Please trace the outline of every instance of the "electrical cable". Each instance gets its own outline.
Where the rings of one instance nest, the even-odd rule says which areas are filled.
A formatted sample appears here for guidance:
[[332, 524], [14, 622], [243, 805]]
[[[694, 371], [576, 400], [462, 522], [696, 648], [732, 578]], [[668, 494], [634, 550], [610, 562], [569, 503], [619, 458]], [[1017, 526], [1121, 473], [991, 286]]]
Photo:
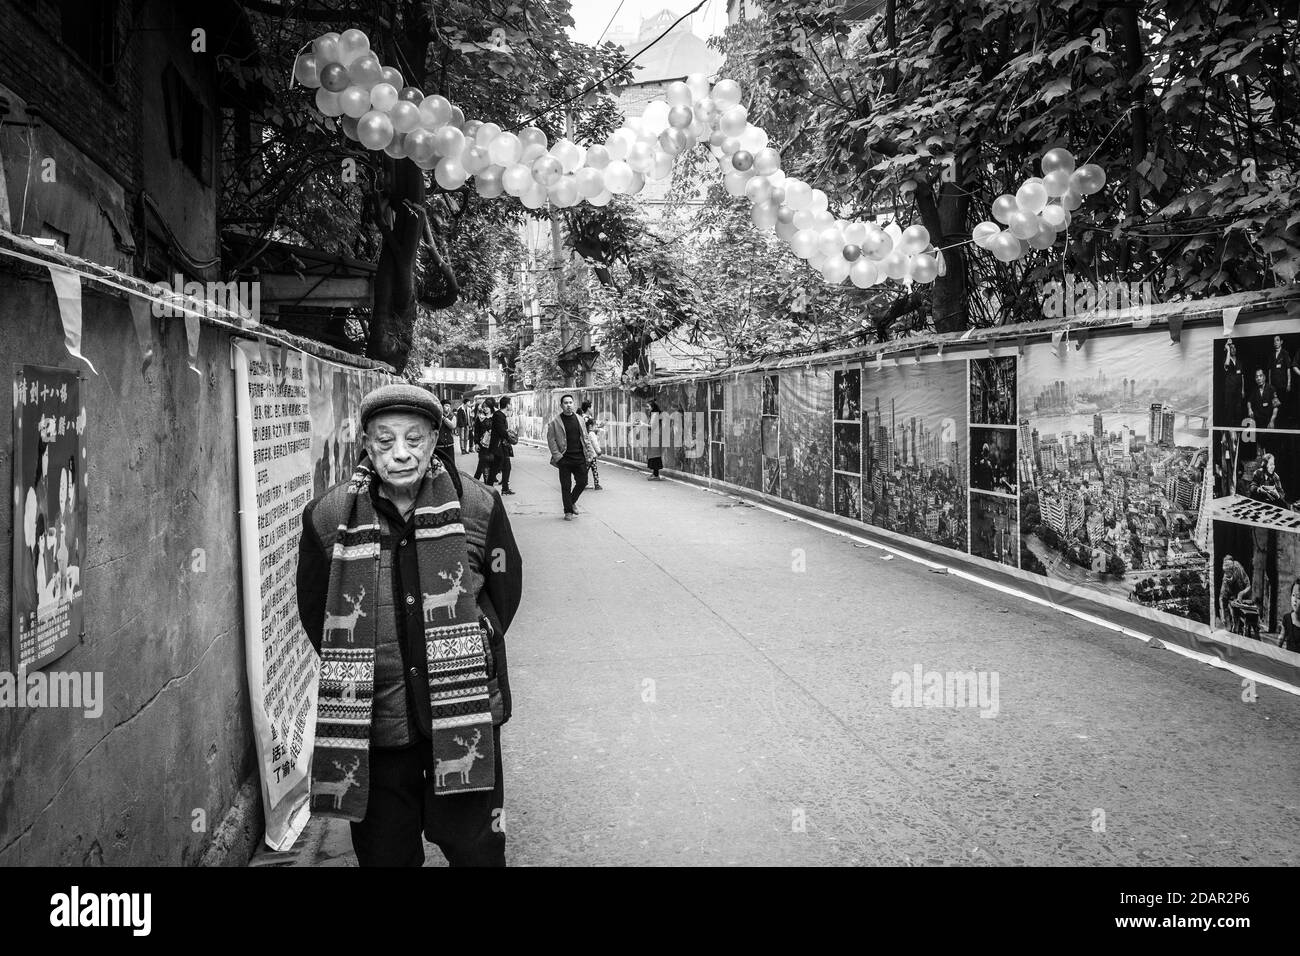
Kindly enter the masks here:
[[523, 128], [536, 120], [585, 96], [601, 86], [606, 81], [622, 72], [638, 58], [670, 33], [676, 26], [703, 7], [708, 0], [702, 0], [680, 17], [661, 33], [636, 53], [630, 56], [615, 69], [580, 91], [555, 103], [548, 107], [539, 111], [527, 119], [507, 129], [510, 133]]

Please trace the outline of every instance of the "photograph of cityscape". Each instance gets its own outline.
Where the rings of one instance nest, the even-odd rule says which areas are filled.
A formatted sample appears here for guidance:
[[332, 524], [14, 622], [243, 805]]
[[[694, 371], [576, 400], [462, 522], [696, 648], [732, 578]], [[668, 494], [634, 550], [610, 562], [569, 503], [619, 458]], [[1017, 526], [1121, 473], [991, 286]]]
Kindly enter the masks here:
[[861, 478], [857, 475], [836, 474], [834, 478], [835, 514], [856, 520], [861, 520]]
[[843, 421], [857, 421], [860, 415], [861, 369], [843, 369], [834, 371], [835, 420]]
[[[793, 502], [827, 511], [831, 510], [833, 461], [832, 452], [834, 430], [842, 427], [828, 419], [826, 411], [833, 399], [833, 379], [827, 371], [816, 372], [792, 369], [784, 371], [781, 376], [779, 428], [780, 488], [782, 497]], [[851, 470], [855, 475], [859, 468], [855, 459]], [[857, 432], [857, 422], [846, 426]]]
[[1064, 349], [1059, 357], [1047, 346], [1031, 346], [1019, 363], [1019, 441], [1021, 568], [1071, 583], [1087, 586], [1174, 615], [1209, 624], [1209, 498], [1213, 492], [1209, 455], [1209, 390], [1202, 373], [1210, 359], [1211, 339], [1207, 332], [1184, 335], [1177, 350], [1156, 342], [1135, 343], [1122, 338], [1089, 340], [1086, 350]]
[[1018, 567], [1019, 543], [1017, 502], [1012, 499], [972, 491], [971, 496], [970, 525], [970, 554], [1014, 567]]
[[967, 548], [967, 423], [963, 414], [967, 400], [967, 363], [950, 361], [888, 366], [869, 372], [863, 384], [863, 521], [964, 552]]
[[974, 359], [969, 362], [970, 388], [970, 424], [1015, 425], [1016, 395], [1016, 356]]

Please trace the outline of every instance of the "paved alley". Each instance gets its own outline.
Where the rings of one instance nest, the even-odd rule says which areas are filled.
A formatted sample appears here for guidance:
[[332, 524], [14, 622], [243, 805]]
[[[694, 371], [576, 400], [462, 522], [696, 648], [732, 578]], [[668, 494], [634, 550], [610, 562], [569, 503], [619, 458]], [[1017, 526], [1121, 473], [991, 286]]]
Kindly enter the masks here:
[[[1175, 865], [1292, 864], [1300, 857], [1299, 699], [1261, 685], [1257, 703], [1242, 702], [1240, 678], [1083, 622], [726, 496], [604, 463], [603, 491], [584, 494], [577, 521], [562, 522], [556, 476], [542, 451], [519, 445], [508, 508], [526, 562], [524, 601], [508, 638], [515, 714], [503, 733], [510, 865], [997, 864]], [[973, 670], [998, 675], [995, 707], [894, 707], [892, 674]], [[299, 846], [300, 864], [354, 865], [345, 825], [314, 822]], [[793, 571], [802, 550], [806, 571]]]

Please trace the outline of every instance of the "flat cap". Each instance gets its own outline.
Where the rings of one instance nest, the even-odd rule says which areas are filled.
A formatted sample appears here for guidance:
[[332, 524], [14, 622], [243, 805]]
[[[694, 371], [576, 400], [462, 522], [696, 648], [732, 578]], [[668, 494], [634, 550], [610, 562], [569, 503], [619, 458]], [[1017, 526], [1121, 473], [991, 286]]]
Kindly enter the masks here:
[[364, 431], [372, 417], [381, 412], [406, 412], [425, 416], [436, 426], [440, 425], [442, 418], [441, 404], [433, 394], [423, 388], [407, 383], [393, 383], [376, 388], [364, 396], [361, 403], [361, 427]]

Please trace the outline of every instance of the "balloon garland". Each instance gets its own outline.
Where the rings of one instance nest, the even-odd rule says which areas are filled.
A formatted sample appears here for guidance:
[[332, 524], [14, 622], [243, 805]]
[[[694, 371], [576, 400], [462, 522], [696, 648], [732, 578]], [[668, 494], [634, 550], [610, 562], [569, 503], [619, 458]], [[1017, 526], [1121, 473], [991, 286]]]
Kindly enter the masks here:
[[[781, 171], [781, 157], [762, 128], [749, 123], [739, 84], [728, 78], [712, 84], [700, 73], [669, 84], [665, 99], [649, 103], [642, 116], [625, 124], [602, 143], [585, 148], [563, 138], [548, 147], [546, 133], [533, 125], [511, 132], [494, 123], [470, 120], [442, 95], [425, 95], [392, 67], [382, 65], [362, 30], [352, 29], [315, 38], [311, 53], [296, 58], [295, 81], [315, 91], [315, 105], [324, 116], [338, 118], [347, 138], [430, 171], [443, 190], [460, 189], [471, 176], [480, 197], [515, 196], [528, 208], [608, 205], [614, 195], [637, 195], [649, 180], [667, 180], [679, 155], [704, 144], [718, 163], [728, 195], [750, 199], [752, 220], [761, 229], [771, 230], [833, 285], [848, 280], [864, 290], [886, 279], [927, 284], [946, 271], [942, 248], [936, 249], [924, 225], [897, 226], [841, 220], [829, 211], [827, 194]], [[969, 240], [1004, 262], [1013, 262], [1032, 249], [1049, 249], [1083, 199], [1105, 186], [1105, 171], [1091, 163], [1077, 168], [1069, 151], [1056, 147], [1042, 157], [1043, 176], [1027, 179], [1013, 195], [1000, 195], [993, 205], [994, 222], [979, 222]]]

